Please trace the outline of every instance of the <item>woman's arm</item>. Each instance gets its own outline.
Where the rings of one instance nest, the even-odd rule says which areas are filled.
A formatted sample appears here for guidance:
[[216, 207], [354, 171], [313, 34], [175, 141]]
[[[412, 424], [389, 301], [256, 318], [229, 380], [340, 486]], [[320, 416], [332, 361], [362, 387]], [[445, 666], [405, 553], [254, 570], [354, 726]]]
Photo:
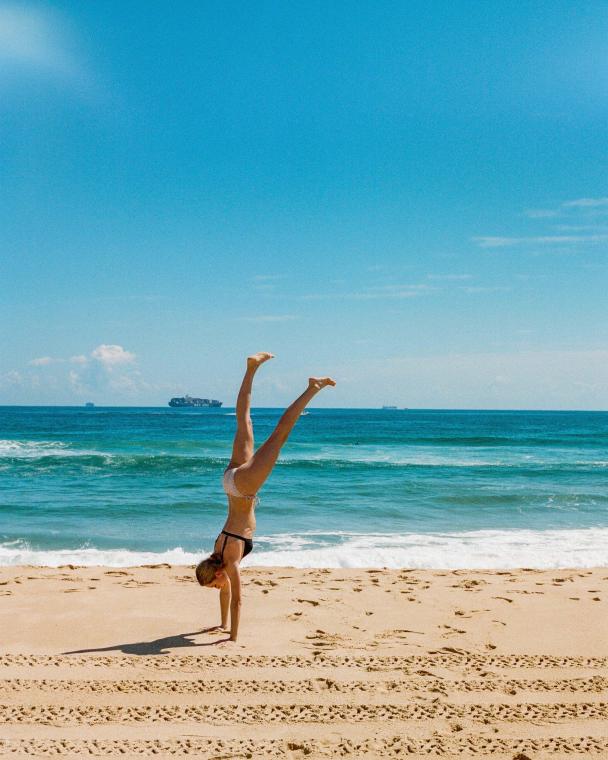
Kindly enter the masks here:
[[231, 583], [229, 582], [220, 589], [220, 594], [221, 628], [227, 630], [228, 628], [228, 615], [231, 598]]
[[237, 641], [240, 617], [241, 599], [241, 588], [239, 568], [237, 564], [230, 564], [224, 567], [230, 581], [231, 590], [230, 609], [230, 641]]

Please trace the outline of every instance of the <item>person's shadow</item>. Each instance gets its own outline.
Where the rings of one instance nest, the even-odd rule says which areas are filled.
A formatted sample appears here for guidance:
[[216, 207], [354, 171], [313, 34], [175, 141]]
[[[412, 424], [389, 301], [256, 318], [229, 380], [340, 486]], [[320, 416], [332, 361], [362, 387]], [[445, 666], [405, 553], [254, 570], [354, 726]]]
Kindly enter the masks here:
[[118, 651], [132, 655], [163, 655], [170, 654], [169, 649], [213, 646], [228, 640], [228, 637], [217, 640], [201, 643], [195, 642], [191, 637], [204, 633], [209, 633], [213, 631], [224, 632], [214, 626], [202, 630], [170, 636], [154, 640], [132, 643], [119, 644], [106, 647], [76, 650], [64, 652], [66, 655]]

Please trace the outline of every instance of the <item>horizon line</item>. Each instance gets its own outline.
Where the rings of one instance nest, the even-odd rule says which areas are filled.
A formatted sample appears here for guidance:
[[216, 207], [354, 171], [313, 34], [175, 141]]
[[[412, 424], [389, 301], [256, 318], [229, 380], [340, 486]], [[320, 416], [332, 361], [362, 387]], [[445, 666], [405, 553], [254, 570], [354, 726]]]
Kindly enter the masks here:
[[[351, 406], [347, 407], [312, 407], [308, 410], [315, 410], [320, 411], [324, 410], [343, 411], [357, 410], [364, 411], [418, 411], [481, 412], [544, 412], [567, 413], [571, 412], [592, 413], [608, 413], [608, 409], [563, 408], [559, 409], [551, 408], [495, 407], [400, 407], [400, 406], [385, 408], [378, 406], [368, 407]], [[27, 409], [56, 408], [81, 409], [88, 411], [99, 409], [167, 409], [179, 413], [191, 413], [191, 408], [177, 409], [164, 405], [130, 405], [96, 404], [92, 407], [87, 407], [83, 404], [0, 404], [0, 409], [16, 408]], [[218, 409], [224, 410], [228, 409], [233, 410], [236, 406], [224, 406], [215, 408], [195, 407], [196, 412], [202, 409], [209, 413], [217, 413]], [[286, 406], [252, 406], [251, 409], [269, 409], [284, 410]]]

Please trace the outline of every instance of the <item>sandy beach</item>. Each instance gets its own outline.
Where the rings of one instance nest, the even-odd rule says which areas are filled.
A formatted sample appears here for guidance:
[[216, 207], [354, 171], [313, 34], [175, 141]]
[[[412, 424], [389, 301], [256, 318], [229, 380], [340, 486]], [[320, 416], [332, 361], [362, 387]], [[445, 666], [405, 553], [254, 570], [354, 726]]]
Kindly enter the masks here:
[[245, 596], [240, 642], [215, 644], [225, 636], [203, 630], [218, 623], [217, 595], [195, 586], [190, 568], [163, 565], [137, 568], [23, 567], [0, 569], [2, 652], [0, 659], [0, 754], [14, 756], [195, 756], [207, 758], [312, 757], [489, 756], [516, 760], [608, 755], [608, 625], [608, 569], [487, 571], [243, 569]]

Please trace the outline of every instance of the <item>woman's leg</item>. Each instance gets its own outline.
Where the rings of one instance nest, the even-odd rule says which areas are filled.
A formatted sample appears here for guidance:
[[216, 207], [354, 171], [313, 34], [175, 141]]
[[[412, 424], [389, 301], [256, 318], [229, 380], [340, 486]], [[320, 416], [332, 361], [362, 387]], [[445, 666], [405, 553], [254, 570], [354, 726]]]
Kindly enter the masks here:
[[245, 463], [253, 456], [254, 448], [253, 428], [250, 415], [252, 384], [255, 373], [261, 364], [274, 357], [271, 353], [261, 352], [247, 358], [247, 367], [238, 395], [236, 405], [236, 413], [237, 429], [234, 440], [231, 460], [228, 467], [237, 467]]
[[307, 404], [323, 387], [336, 385], [334, 380], [328, 377], [322, 378], [310, 378], [308, 387], [305, 392], [289, 406], [280, 419], [275, 429], [268, 439], [255, 453], [248, 462], [240, 467], [235, 474], [235, 485], [242, 494], [255, 494], [260, 489], [272, 470], [282, 447]]

